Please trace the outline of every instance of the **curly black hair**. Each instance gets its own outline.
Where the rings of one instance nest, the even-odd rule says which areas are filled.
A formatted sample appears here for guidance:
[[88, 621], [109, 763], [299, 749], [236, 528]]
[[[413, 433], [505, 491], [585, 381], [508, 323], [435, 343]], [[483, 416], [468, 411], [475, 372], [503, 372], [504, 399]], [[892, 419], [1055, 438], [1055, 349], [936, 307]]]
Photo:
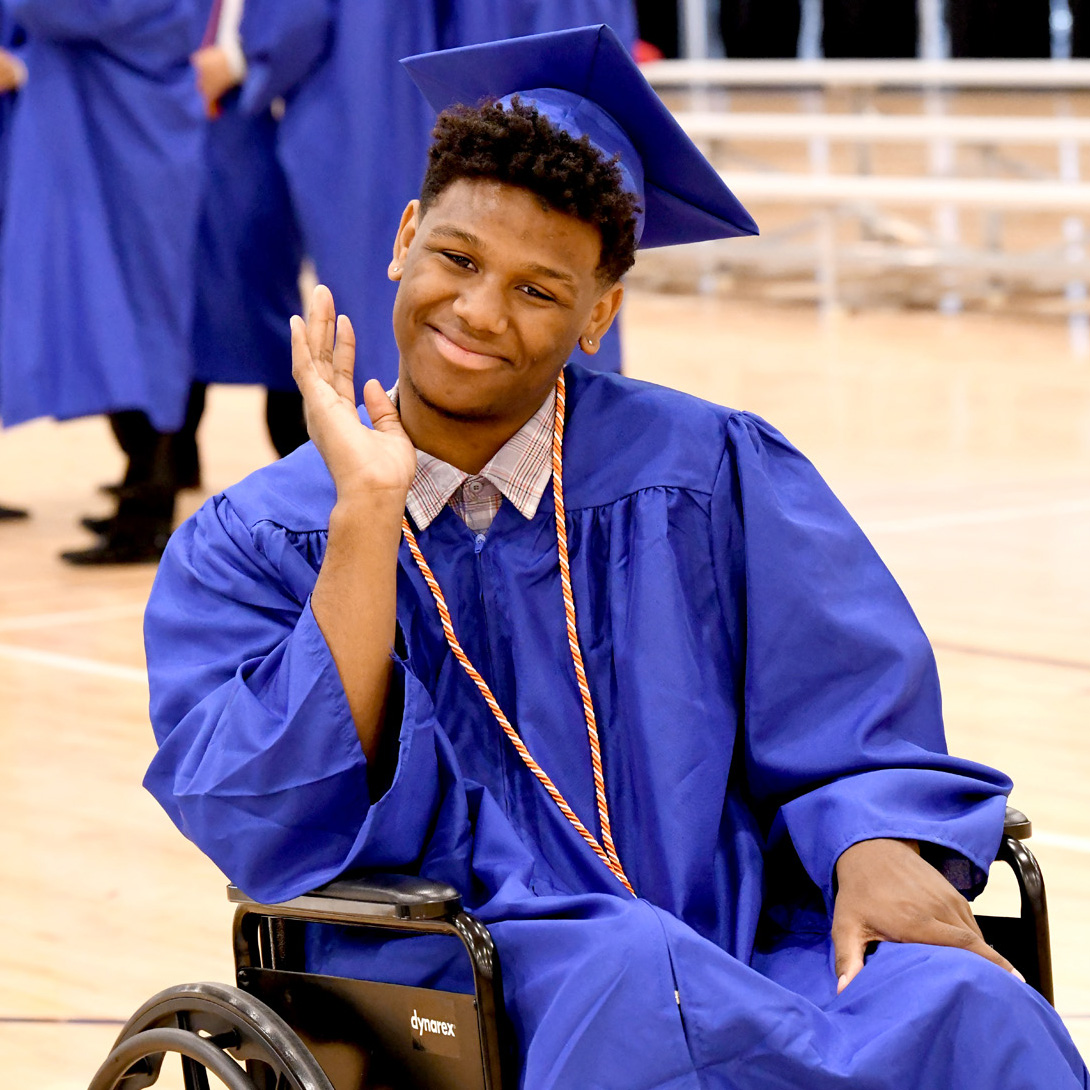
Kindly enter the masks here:
[[637, 241], [635, 236], [637, 197], [625, 190], [615, 160], [609, 161], [583, 136], [577, 139], [553, 124], [532, 105], [520, 103], [516, 95], [506, 109], [497, 103], [452, 107], [438, 116], [420, 197], [421, 209], [424, 213], [449, 184], [461, 178], [495, 180], [531, 191], [548, 206], [597, 228], [601, 237], [601, 255], [596, 274], [602, 283], [615, 283], [634, 264]]

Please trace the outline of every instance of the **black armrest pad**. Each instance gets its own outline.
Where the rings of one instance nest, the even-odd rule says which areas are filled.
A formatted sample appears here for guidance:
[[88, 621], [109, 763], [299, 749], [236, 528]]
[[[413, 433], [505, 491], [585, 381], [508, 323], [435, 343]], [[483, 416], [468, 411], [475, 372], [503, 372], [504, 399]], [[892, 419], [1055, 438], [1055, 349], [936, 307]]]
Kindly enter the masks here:
[[280, 916], [295, 918], [364, 923], [367, 919], [382, 920], [433, 920], [456, 917], [462, 910], [462, 901], [459, 892], [448, 884], [423, 878], [398, 874], [370, 874], [364, 876], [340, 878], [312, 891], [276, 905], [261, 905], [232, 884], [228, 886], [228, 901]]
[[460, 894], [450, 885], [424, 878], [397, 874], [373, 874], [364, 876], [337, 879], [313, 891], [310, 896], [393, 905], [408, 908], [413, 908], [428, 905], [448, 905], [452, 902], [457, 902], [456, 911], [460, 908], [461, 902]]

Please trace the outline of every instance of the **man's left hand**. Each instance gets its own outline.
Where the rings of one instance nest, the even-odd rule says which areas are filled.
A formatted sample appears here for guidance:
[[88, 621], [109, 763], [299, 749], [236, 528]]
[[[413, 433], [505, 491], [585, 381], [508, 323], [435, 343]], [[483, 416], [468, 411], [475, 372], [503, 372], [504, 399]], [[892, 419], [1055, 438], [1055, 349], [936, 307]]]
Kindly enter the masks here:
[[0, 48], [0, 93], [7, 93], [17, 90], [26, 82], [27, 74], [26, 68], [20, 59], [15, 54]]
[[875, 940], [957, 947], [976, 953], [1012, 973], [1013, 966], [985, 942], [967, 901], [935, 868], [921, 858], [916, 842], [892, 839], [875, 839], [858, 842], [841, 853], [836, 865], [838, 890], [835, 902], [832, 930], [839, 994], [862, 969], [867, 945]]
[[226, 93], [239, 84], [239, 78], [232, 68], [230, 59], [226, 51], [220, 46], [212, 45], [202, 48], [190, 56], [190, 60], [196, 74], [197, 85], [210, 115], [214, 115], [218, 102]]

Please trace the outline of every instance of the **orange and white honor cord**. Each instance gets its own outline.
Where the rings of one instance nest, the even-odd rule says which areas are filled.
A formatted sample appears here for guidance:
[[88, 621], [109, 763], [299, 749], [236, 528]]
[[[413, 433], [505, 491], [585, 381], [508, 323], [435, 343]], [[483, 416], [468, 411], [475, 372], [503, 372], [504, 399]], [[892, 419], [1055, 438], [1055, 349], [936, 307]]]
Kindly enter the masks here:
[[565, 608], [567, 636], [587, 726], [596, 799], [601, 832], [601, 843], [583, 824], [546, 773], [534, 759], [498, 704], [488, 685], [463, 650], [455, 634], [449, 610], [439, 584], [424, 557], [407, 519], [403, 518], [402, 531], [409, 548], [435, 600], [449, 648], [481, 693], [503, 731], [527, 767], [544, 788], [567, 819], [605, 865], [632, 895], [637, 895], [622, 868], [611, 832], [600, 743], [594, 710], [577, 635], [574, 598], [571, 585], [562, 479], [562, 455], [565, 409], [565, 383], [562, 371], [557, 380], [552, 450], [554, 503], [562, 593]]

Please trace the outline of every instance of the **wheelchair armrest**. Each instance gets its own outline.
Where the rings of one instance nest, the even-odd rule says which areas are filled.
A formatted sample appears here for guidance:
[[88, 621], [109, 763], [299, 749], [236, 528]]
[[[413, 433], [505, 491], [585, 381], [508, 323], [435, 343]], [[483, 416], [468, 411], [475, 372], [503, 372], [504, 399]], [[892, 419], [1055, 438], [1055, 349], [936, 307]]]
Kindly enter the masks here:
[[1004, 836], [1018, 841], [1031, 839], [1032, 834], [1032, 823], [1022, 812], [1008, 805], [1006, 809], [1004, 828]]
[[[396, 874], [373, 874], [362, 877], [337, 879], [315, 890], [275, 906], [263, 906], [283, 910], [276, 915], [295, 915], [297, 910], [301, 918], [328, 919], [334, 918], [343, 922], [364, 923], [368, 920], [425, 920], [452, 919], [462, 911], [461, 895], [448, 884], [419, 877]], [[234, 903], [262, 908], [262, 903], [255, 900], [233, 885], [228, 885], [228, 900]]]

